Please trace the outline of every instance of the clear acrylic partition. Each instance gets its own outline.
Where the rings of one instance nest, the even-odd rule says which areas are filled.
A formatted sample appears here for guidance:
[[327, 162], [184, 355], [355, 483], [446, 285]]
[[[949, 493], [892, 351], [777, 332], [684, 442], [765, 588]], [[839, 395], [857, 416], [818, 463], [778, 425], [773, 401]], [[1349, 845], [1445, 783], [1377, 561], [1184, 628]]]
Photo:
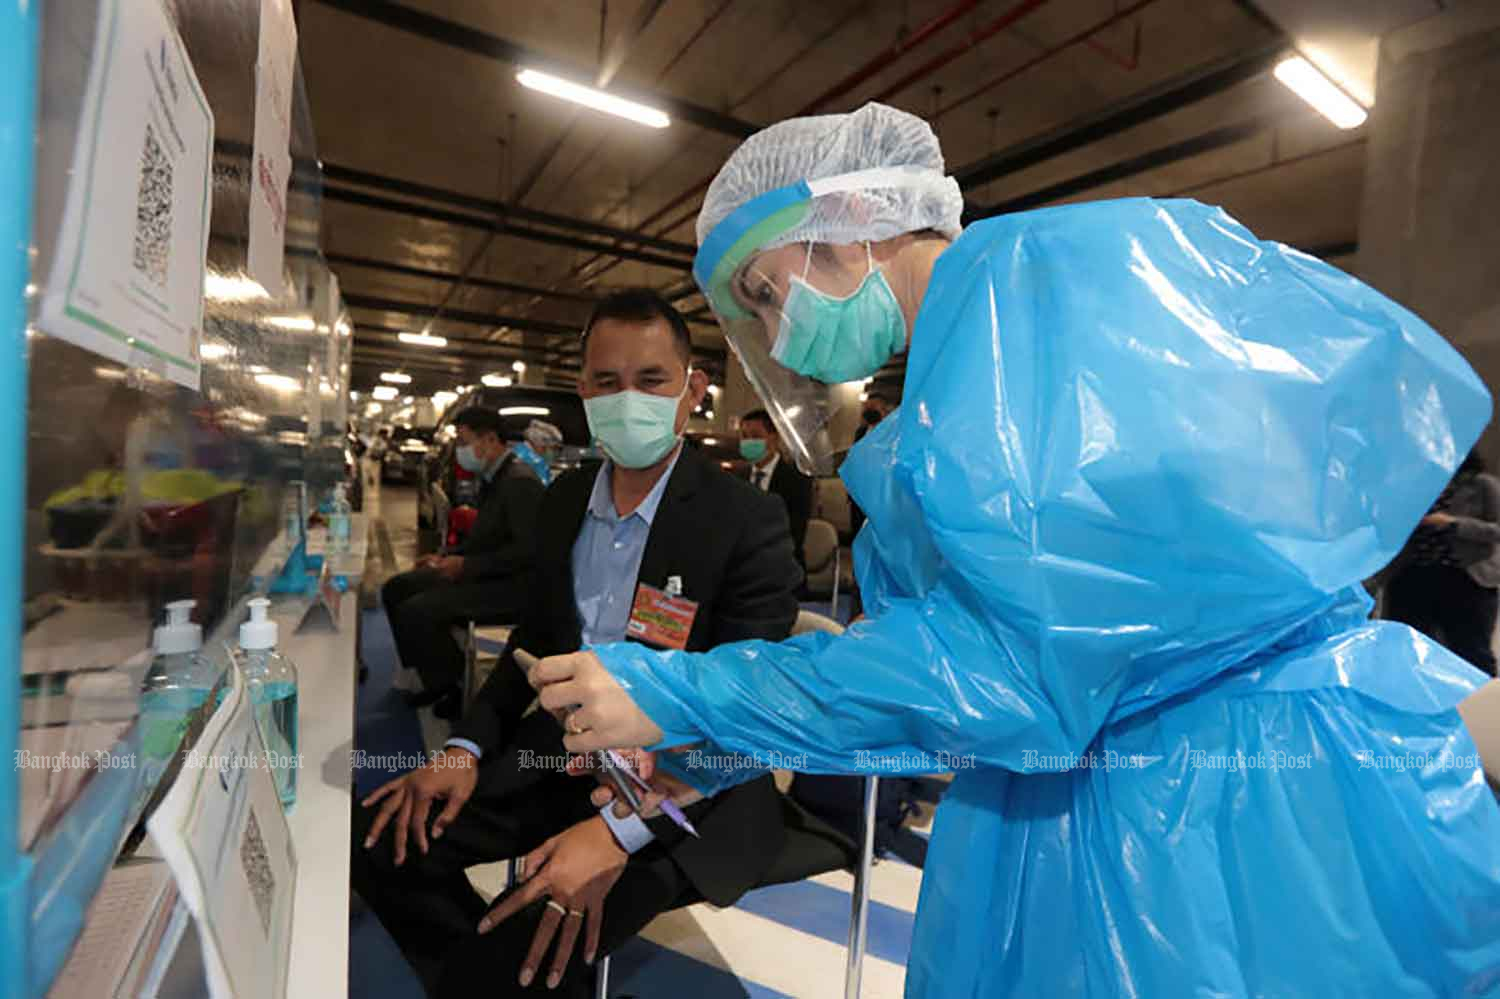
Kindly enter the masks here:
[[[41, 995], [67, 955], [90, 899], [152, 795], [164, 754], [171, 755], [190, 719], [149, 723], [140, 714], [140, 688], [149, 663], [152, 631], [170, 600], [194, 599], [207, 655], [223, 667], [223, 640], [232, 635], [248, 593], [272, 583], [288, 553], [281, 504], [293, 491], [317, 502], [344, 476], [351, 336], [320, 254], [320, 185], [314, 137], [299, 66], [293, 100], [291, 149], [294, 176], [287, 202], [287, 249], [283, 295], [272, 301], [247, 275], [246, 254], [260, 0], [179, 0], [167, 3], [213, 112], [215, 141], [200, 391], [179, 387], [145, 364], [126, 367], [30, 328], [20, 748], [38, 760], [92, 758], [111, 765], [21, 767], [20, 848], [33, 858], [29, 991]], [[42, 4], [30, 315], [44, 293], [62, 219], [98, 15], [94, 0]], [[136, 169], [133, 151], [120, 150], [120, 169]]]

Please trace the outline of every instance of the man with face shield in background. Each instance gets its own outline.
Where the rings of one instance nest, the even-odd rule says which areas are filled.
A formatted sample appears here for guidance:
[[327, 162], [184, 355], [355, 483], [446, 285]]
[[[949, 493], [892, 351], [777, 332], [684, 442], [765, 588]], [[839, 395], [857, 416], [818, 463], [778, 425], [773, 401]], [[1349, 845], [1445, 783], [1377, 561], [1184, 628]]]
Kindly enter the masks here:
[[[959, 228], [961, 198], [927, 124], [894, 109], [871, 104], [852, 114], [788, 120], [747, 139], [713, 181], [699, 219], [695, 276], [797, 461], [808, 472], [829, 470], [830, 383], [863, 378], [909, 345], [902, 406], [851, 451], [840, 472], [868, 519], [854, 550], [868, 617], [842, 634], [734, 644], [697, 656], [612, 644], [544, 662], [532, 672], [546, 708], [568, 713], [569, 749], [703, 744], [715, 755], [807, 754], [813, 771], [893, 774], [958, 769], [936, 819], [906, 984], [910, 996], [1438, 996], [1495, 994], [1500, 975], [1500, 816], [1457, 708], [1485, 677], [1408, 627], [1371, 621], [1361, 582], [1393, 557], [1487, 422], [1491, 400], [1472, 370], [1420, 319], [1332, 266], [1254, 235], [1221, 211], [1192, 202], [1136, 199], [1042, 209]], [[695, 769], [664, 753], [661, 765], [701, 792], [747, 775]]]

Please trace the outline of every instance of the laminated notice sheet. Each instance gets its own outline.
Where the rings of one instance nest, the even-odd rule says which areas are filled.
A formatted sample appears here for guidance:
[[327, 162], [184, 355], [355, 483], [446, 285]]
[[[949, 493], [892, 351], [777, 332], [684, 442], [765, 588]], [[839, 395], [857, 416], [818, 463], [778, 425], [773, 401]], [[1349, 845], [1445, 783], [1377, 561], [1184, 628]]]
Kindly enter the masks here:
[[148, 831], [171, 868], [181, 895], [196, 923], [212, 999], [280, 999], [285, 996], [295, 892], [296, 864], [292, 843], [245, 684], [237, 669], [232, 671], [232, 685], [188, 758], [173, 787], [148, 821]]

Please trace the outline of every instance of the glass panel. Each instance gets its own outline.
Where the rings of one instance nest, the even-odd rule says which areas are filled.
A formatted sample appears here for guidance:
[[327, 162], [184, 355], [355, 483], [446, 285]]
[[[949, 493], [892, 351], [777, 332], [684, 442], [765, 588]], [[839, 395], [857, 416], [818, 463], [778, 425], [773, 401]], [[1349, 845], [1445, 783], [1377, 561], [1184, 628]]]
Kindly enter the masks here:
[[[206, 691], [180, 701], [153, 701], [142, 714], [142, 685], [151, 666], [151, 637], [169, 602], [193, 599], [192, 619], [203, 627], [209, 684], [226, 662], [222, 640], [232, 635], [248, 593], [271, 586], [290, 552], [283, 503], [304, 491], [310, 502], [324, 502], [350, 469], [346, 441], [351, 332], [319, 250], [321, 185], [311, 122], [299, 67], [292, 114], [293, 181], [286, 203], [288, 248], [283, 293], [273, 300], [248, 277], [246, 257], [259, 16], [259, 0], [179, 0], [168, 5], [213, 112], [215, 138], [200, 391], [188, 390], [143, 367], [127, 368], [37, 330], [28, 330], [30, 352], [24, 584], [25, 612], [21, 749], [32, 752], [22, 773], [21, 845], [36, 857], [32, 985], [50, 980], [78, 929], [79, 915], [139, 814]], [[98, 16], [96, 1], [44, 4], [30, 315], [49, 285], [52, 253], [59, 236]], [[122, 170], [138, 167], [134, 151], [110, 151]]]

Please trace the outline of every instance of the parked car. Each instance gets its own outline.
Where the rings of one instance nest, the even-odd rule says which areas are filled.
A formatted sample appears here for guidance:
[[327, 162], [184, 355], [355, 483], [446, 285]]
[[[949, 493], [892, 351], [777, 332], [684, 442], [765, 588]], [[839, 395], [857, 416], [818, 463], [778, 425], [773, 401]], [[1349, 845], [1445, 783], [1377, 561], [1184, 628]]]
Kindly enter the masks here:
[[434, 441], [434, 429], [403, 426], [393, 429], [382, 463], [382, 480], [388, 482], [398, 481], [420, 483], [422, 470]]
[[425, 530], [436, 530], [439, 510], [461, 505], [466, 498], [461, 484], [473, 478], [457, 468], [454, 459], [456, 432], [453, 420], [458, 413], [469, 407], [478, 406], [496, 411], [502, 419], [502, 438], [508, 441], [519, 441], [532, 420], [542, 420], [556, 426], [562, 434], [563, 444], [547, 457], [553, 475], [578, 465], [592, 455], [591, 438], [581, 400], [572, 390], [526, 386], [482, 387], [461, 397], [445, 410], [434, 431], [434, 445], [423, 466], [418, 487], [418, 527]]

